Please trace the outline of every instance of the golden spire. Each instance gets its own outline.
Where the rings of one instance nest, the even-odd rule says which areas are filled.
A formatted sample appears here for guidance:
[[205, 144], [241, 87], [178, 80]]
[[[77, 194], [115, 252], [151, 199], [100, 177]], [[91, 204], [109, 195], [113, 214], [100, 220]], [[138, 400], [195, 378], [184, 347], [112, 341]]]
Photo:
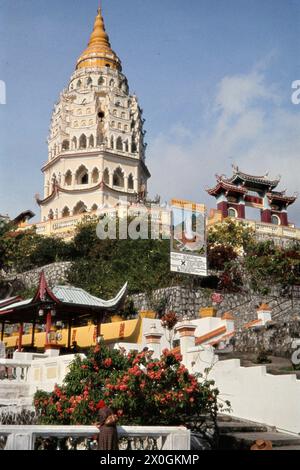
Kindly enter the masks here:
[[95, 19], [93, 31], [90, 37], [87, 49], [82, 53], [77, 62], [77, 69], [81, 68], [94, 67], [103, 67], [105, 66], [120, 70], [122, 69], [121, 65], [121, 61], [112, 49], [110, 44], [108, 35], [105, 30], [105, 27], [100, 6], [99, 6], [96, 18]]

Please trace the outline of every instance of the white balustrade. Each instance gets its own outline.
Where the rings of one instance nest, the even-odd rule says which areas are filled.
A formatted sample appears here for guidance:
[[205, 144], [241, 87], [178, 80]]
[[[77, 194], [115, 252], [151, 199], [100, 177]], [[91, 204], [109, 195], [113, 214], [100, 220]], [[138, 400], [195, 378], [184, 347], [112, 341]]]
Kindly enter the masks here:
[[[95, 426], [54, 426], [25, 425], [21, 426], [9, 425], [0, 425], [0, 437], [7, 437], [5, 450], [34, 450], [35, 446], [36, 440], [41, 438], [45, 439], [53, 437], [60, 439], [68, 438], [77, 439], [81, 438], [86, 439], [91, 439], [100, 432]], [[151, 439], [158, 444], [158, 450], [190, 450], [191, 434], [189, 430], [182, 426], [177, 427], [165, 426], [117, 426], [118, 434], [120, 441], [123, 438], [134, 441], [135, 438], [141, 442]], [[56, 449], [59, 450], [59, 441]]]
[[12, 380], [18, 382], [27, 382], [28, 371], [30, 366], [31, 366], [31, 362], [17, 361], [13, 359], [0, 359], [0, 380]]

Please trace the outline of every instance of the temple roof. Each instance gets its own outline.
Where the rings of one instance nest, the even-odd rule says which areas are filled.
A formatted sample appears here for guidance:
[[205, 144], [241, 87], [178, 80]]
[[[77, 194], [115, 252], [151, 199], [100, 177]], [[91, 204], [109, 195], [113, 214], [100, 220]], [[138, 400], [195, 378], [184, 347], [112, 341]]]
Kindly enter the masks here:
[[[125, 297], [127, 289], [127, 284], [126, 282], [114, 298], [109, 300], [104, 300], [91, 295], [82, 289], [71, 286], [56, 286], [52, 289], [49, 288], [43, 271], [40, 276], [39, 284], [35, 294], [31, 299], [22, 300], [18, 297], [4, 300], [0, 302], [0, 322], [4, 321], [12, 324], [22, 322], [29, 322], [44, 323], [45, 320], [44, 315], [39, 315], [39, 310], [55, 309], [56, 313], [56, 319], [65, 321], [71, 318], [74, 323], [80, 323], [82, 319], [87, 318], [102, 319], [106, 311], [115, 311], [120, 307]], [[13, 303], [6, 304], [9, 299]]]
[[285, 195], [285, 191], [280, 192], [270, 191], [272, 192], [267, 192], [267, 196], [270, 202], [274, 201], [275, 202], [279, 202], [286, 205], [290, 205], [294, 203], [296, 201], [297, 197], [297, 195], [291, 196], [287, 196]]
[[216, 186], [212, 188], [205, 190], [211, 195], [216, 195], [225, 191], [226, 192], [236, 193], [245, 194], [247, 193], [247, 189], [241, 186], [241, 187], [235, 185], [230, 183], [229, 181], [222, 179], [224, 177], [220, 176], [217, 176], [217, 180], [218, 182]]
[[251, 175], [240, 171], [238, 166], [232, 165], [233, 171], [233, 175], [229, 178], [224, 180], [230, 183], [241, 183], [245, 185], [250, 183], [256, 185], [267, 187], [274, 188], [279, 184], [280, 180], [280, 175], [275, 179], [270, 179], [267, 172], [265, 175]]

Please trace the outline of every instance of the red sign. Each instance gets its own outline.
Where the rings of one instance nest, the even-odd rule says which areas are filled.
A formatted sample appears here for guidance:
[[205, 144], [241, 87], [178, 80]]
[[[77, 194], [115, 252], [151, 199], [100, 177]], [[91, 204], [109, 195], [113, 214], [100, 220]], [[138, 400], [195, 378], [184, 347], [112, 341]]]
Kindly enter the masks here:
[[211, 297], [213, 303], [220, 304], [223, 300], [223, 296], [219, 293], [213, 293]]

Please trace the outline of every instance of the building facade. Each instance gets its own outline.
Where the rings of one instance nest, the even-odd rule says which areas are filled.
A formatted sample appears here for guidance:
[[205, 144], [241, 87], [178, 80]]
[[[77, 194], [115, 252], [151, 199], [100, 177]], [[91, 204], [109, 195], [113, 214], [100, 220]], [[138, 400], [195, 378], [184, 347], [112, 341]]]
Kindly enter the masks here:
[[137, 97], [130, 94], [126, 76], [122, 72], [121, 61], [112, 49], [105, 28], [101, 10], [99, 9], [88, 45], [77, 61], [75, 70], [71, 77], [67, 87], [61, 94], [53, 110], [48, 141], [48, 160], [42, 169], [44, 176], [44, 197], [35, 197], [41, 209], [41, 221], [45, 222], [90, 213], [97, 213], [102, 207], [113, 206], [122, 198], [134, 203], [144, 199], [147, 193], [147, 181], [150, 175], [145, 162], [144, 121]]

